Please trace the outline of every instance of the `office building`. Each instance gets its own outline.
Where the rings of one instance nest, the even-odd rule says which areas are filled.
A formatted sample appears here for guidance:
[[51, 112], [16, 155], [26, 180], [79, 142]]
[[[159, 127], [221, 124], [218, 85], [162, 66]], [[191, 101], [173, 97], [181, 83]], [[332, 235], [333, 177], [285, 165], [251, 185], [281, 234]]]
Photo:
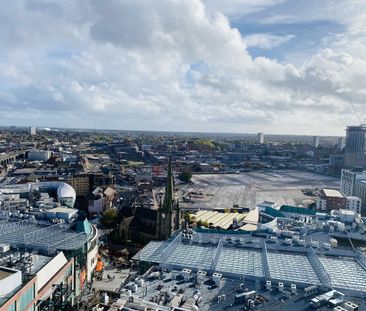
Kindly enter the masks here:
[[366, 180], [356, 180], [354, 190], [354, 194], [361, 199], [361, 216], [366, 217]]
[[319, 146], [319, 142], [320, 140], [318, 136], [313, 136], [313, 147], [317, 148]]
[[258, 138], [258, 142], [259, 144], [263, 144], [264, 142], [264, 133], [261, 132], [257, 134]]
[[338, 149], [343, 150], [343, 149], [345, 146], [345, 138], [343, 137], [339, 137], [337, 140], [337, 145]]
[[42, 161], [46, 162], [51, 156], [51, 151], [47, 150], [31, 150], [30, 152], [29, 150], [27, 157], [29, 161]]
[[345, 209], [347, 201], [345, 197], [339, 190], [333, 189], [325, 189], [325, 188], [320, 191], [320, 194], [318, 198], [317, 197], [316, 208], [319, 210], [325, 211], [330, 212], [328, 211], [334, 210]]
[[345, 149], [345, 167], [347, 168], [360, 167], [364, 167], [365, 163], [366, 139], [366, 125], [360, 125], [358, 126], [348, 126], [347, 129]]
[[73, 175], [71, 180], [70, 183], [71, 185], [75, 190], [77, 196], [87, 196], [91, 190], [90, 183], [90, 175], [88, 174], [77, 174]]
[[86, 196], [96, 188], [98, 187], [105, 188], [110, 187], [115, 185], [115, 178], [112, 174], [92, 173], [84, 173], [80, 174], [74, 174], [68, 182], [75, 190], [77, 196]]
[[362, 200], [362, 199], [356, 196], [350, 196], [346, 197], [346, 209], [352, 210], [358, 213], [359, 214], [361, 214]]
[[[36, 310], [38, 311], [49, 310], [52, 305], [53, 310], [64, 310], [71, 309], [75, 295], [74, 276], [74, 262], [73, 258], [67, 259], [62, 251], [54, 256], [35, 255], [28, 252], [20, 252], [7, 249], [6, 253], [0, 253], [0, 257], [5, 265], [0, 267], [0, 292], [1, 296], [0, 301], [0, 311], [17, 310]], [[11, 257], [14, 264], [7, 258]], [[11, 269], [7, 266], [13, 266]]]
[[328, 170], [329, 175], [339, 177], [341, 176], [341, 172], [344, 164], [344, 155], [340, 155], [336, 154], [337, 155], [329, 155]]
[[30, 134], [32, 135], [36, 135], [36, 127], [32, 126], [30, 128]]
[[342, 168], [341, 177], [341, 185], [340, 190], [344, 196], [352, 196], [356, 195], [354, 189], [355, 191], [355, 187], [356, 181], [361, 180], [366, 180], [366, 172], [365, 172], [360, 168], [354, 168], [353, 170], [343, 169]]

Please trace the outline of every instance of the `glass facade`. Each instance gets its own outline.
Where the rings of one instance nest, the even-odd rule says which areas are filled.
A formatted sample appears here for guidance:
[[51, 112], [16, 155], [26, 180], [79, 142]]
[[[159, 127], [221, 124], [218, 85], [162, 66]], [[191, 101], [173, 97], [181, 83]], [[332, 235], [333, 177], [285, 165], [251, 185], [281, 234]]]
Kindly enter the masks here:
[[18, 309], [19, 310], [26, 310], [27, 307], [32, 301], [35, 297], [35, 286], [33, 285], [29, 288], [23, 293], [18, 301], [19, 306]]
[[347, 129], [346, 141], [345, 150], [345, 167], [349, 168], [358, 167], [364, 167], [365, 163], [366, 139], [366, 128], [365, 124], [360, 126], [348, 126]]
[[6, 311], [16, 311], [16, 302], [15, 302], [9, 307], [8, 308]]

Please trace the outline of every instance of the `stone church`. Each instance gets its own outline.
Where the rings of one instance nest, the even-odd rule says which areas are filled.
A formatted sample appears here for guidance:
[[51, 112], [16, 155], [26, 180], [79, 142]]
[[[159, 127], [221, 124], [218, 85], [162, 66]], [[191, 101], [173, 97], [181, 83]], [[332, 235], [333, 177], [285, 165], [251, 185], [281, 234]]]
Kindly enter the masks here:
[[122, 240], [127, 241], [129, 240], [135, 242], [142, 243], [146, 243], [152, 240], [165, 240], [169, 238], [173, 232], [180, 228], [181, 218], [178, 201], [175, 196], [174, 189], [174, 180], [172, 164], [172, 160], [170, 156], [168, 166], [167, 179], [163, 198], [159, 203], [157, 208], [142, 206], [138, 206], [134, 212], [134, 216], [123, 219], [119, 227], [119, 235]]

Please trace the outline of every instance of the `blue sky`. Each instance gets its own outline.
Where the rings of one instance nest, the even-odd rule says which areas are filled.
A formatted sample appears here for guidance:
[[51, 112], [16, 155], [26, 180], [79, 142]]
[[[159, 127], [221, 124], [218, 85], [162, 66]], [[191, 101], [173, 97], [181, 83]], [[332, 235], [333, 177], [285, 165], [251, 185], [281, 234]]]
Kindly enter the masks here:
[[[334, 35], [345, 32], [345, 27], [342, 25], [332, 21], [312, 21], [301, 23], [291, 22], [293, 23], [286, 23], [266, 24], [256, 23], [254, 18], [249, 21], [247, 21], [245, 17], [241, 19], [236, 19], [231, 22], [231, 25], [239, 30], [243, 36], [248, 36], [259, 33], [264, 34], [270, 34], [280, 36], [293, 35], [294, 38], [277, 47], [273, 47], [272, 49], [265, 49], [258, 47], [253, 47], [247, 48], [253, 57], [262, 56], [278, 60], [282, 62], [291, 61], [301, 64], [308, 55], [311, 55], [317, 52], [323, 47], [321, 42], [322, 38], [332, 35]], [[296, 55], [304, 55], [301, 59], [296, 60]]]
[[353, 107], [361, 117], [366, 111], [366, 21], [366, 8], [361, 0], [336, 1], [332, 0], [175, 0], [113, 0], [105, 2], [95, 0], [65, 1], [45, 0], [20, 0], [3, 3], [0, 13], [0, 107], [2, 111], [2, 125], [33, 125], [49, 127], [82, 127], [121, 129], [223, 132], [264, 132], [269, 133], [343, 135], [346, 125], [360, 122]]

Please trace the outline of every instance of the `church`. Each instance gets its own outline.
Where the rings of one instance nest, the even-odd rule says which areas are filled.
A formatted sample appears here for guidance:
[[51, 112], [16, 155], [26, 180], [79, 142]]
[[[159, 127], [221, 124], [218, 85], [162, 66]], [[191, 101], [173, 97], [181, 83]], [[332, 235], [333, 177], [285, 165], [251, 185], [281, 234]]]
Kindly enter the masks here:
[[124, 241], [131, 241], [145, 244], [152, 240], [165, 240], [169, 238], [173, 232], [179, 229], [181, 224], [181, 218], [178, 201], [176, 198], [174, 190], [174, 179], [171, 156], [169, 159], [165, 189], [163, 197], [159, 199], [157, 206], [150, 206], [140, 205], [135, 208], [133, 216], [124, 218], [120, 224], [119, 229], [119, 237]]

